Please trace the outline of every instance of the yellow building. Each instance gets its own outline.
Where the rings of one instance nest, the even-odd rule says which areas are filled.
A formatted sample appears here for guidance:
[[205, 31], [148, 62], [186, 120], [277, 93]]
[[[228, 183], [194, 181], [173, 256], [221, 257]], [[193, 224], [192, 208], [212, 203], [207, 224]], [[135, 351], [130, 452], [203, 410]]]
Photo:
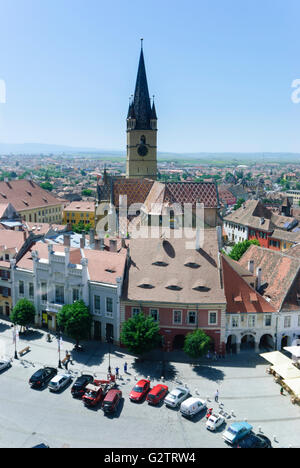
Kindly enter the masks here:
[[93, 229], [95, 226], [95, 203], [87, 201], [77, 201], [71, 203], [64, 208], [63, 213], [63, 223], [72, 225], [77, 224], [82, 221], [84, 225], [90, 224]]

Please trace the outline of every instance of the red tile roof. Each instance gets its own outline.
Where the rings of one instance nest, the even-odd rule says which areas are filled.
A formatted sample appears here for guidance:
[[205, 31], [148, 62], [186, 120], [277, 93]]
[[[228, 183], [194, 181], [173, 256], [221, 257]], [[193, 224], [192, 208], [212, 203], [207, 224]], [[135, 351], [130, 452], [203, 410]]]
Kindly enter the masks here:
[[227, 313], [255, 313], [276, 312], [276, 309], [271, 304], [243, 279], [227, 260], [227, 256], [222, 255], [222, 262], [224, 287], [227, 304]]
[[38, 186], [35, 182], [25, 179], [20, 180], [15, 180], [7, 182], [0, 182], [0, 203], [4, 203], [8, 202], [12, 204], [15, 209], [19, 212], [37, 208], [42, 208], [62, 204], [62, 200], [56, 198], [49, 192]]

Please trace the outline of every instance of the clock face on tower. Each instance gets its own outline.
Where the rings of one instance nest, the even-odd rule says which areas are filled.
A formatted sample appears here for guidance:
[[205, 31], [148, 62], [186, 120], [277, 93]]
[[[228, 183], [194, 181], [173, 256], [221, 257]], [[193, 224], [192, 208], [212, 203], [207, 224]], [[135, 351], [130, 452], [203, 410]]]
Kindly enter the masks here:
[[143, 157], [147, 155], [148, 151], [148, 149], [146, 145], [142, 144], [139, 145], [137, 150], [139, 155]]

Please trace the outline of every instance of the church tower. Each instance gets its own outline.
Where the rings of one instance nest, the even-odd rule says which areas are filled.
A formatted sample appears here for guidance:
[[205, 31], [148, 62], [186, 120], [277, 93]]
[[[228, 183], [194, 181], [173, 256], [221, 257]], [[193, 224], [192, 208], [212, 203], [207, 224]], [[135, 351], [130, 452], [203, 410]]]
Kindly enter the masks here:
[[127, 117], [127, 148], [126, 171], [126, 178], [145, 178], [156, 179], [157, 175], [157, 118], [154, 100], [151, 107], [149, 94], [142, 45], [141, 50], [134, 96], [129, 105]]

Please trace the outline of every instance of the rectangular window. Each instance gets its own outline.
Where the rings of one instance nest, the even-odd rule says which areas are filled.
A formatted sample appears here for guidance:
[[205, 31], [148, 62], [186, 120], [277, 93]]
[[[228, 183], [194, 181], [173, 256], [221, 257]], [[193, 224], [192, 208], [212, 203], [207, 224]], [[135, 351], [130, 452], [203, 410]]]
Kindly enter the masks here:
[[180, 310], [174, 310], [173, 313], [173, 324], [181, 324], [182, 322], [182, 311]]
[[96, 295], [94, 297], [94, 308], [95, 312], [100, 313], [100, 296]]
[[150, 315], [156, 323], [157, 321], [158, 323], [159, 319], [158, 309], [150, 309]]
[[133, 307], [132, 310], [132, 316], [138, 315], [141, 311], [140, 312], [140, 308], [137, 308]]
[[64, 286], [56, 285], [55, 288], [55, 300], [57, 304], [64, 304]]
[[210, 312], [209, 313], [209, 325], [216, 325], [217, 323], [217, 312], [213, 311], [212, 311]]
[[285, 316], [284, 319], [284, 328], [288, 328], [291, 327], [291, 316]]
[[34, 284], [30, 282], [29, 285], [29, 297], [33, 298], [34, 296]]
[[106, 299], [106, 314], [110, 316], [112, 316], [113, 312], [113, 299], [108, 297]]
[[239, 327], [239, 317], [237, 316], [232, 316], [232, 328], [236, 328]]
[[196, 323], [196, 312], [194, 311], [189, 311], [188, 314], [188, 324], [193, 325], [197, 324]]
[[73, 289], [73, 302], [75, 302], [79, 300], [79, 289]]
[[248, 326], [251, 327], [255, 327], [256, 320], [256, 316], [252, 314], [251, 313], [248, 317]]
[[42, 300], [43, 302], [47, 302], [47, 283], [41, 283]]
[[271, 323], [272, 317], [269, 313], [268, 315], [265, 315], [265, 326], [271, 326]]
[[19, 283], [19, 293], [20, 295], [24, 295], [24, 281], [20, 280]]

